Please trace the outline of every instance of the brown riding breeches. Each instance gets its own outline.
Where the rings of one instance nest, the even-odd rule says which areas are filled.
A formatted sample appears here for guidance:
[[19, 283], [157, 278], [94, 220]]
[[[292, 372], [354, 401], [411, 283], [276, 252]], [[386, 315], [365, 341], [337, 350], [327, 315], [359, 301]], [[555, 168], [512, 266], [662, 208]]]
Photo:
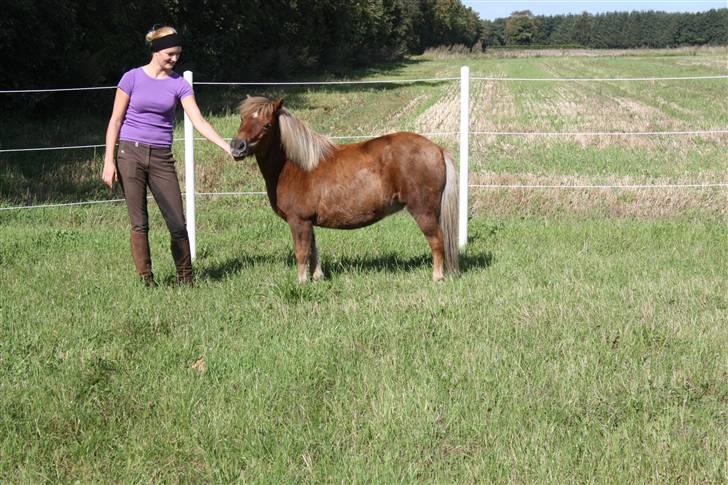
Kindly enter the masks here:
[[171, 148], [150, 146], [142, 143], [121, 140], [119, 144], [117, 156], [117, 166], [119, 178], [124, 194], [131, 223], [132, 231], [140, 233], [148, 233], [149, 227], [147, 207], [147, 186], [148, 186], [163, 216], [170, 233], [172, 240], [187, 239], [187, 234], [180, 188]]

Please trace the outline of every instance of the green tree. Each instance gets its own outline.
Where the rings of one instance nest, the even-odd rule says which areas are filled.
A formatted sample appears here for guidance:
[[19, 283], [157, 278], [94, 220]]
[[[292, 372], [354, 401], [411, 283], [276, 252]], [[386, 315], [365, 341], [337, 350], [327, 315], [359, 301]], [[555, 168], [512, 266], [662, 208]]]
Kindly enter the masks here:
[[484, 20], [481, 25], [483, 47], [504, 46], [506, 42], [505, 37], [505, 19], [497, 19], [493, 21]]
[[512, 45], [527, 45], [532, 43], [537, 34], [538, 28], [538, 22], [530, 10], [513, 12], [510, 17], [506, 20], [505, 31], [507, 44]]
[[584, 11], [581, 15], [576, 18], [573, 29], [573, 42], [582, 46], [589, 46], [592, 34], [592, 19], [591, 15]]

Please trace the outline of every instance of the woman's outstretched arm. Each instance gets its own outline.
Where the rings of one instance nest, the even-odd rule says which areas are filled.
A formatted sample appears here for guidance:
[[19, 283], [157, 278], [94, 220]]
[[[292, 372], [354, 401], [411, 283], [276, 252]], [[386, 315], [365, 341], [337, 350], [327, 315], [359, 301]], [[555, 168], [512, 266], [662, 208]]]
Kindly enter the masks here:
[[195, 99], [194, 94], [183, 98], [181, 101], [182, 106], [192, 122], [194, 127], [207, 139], [214, 143], [230, 155], [231, 151], [230, 145], [226, 142], [204, 118], [201, 113]]

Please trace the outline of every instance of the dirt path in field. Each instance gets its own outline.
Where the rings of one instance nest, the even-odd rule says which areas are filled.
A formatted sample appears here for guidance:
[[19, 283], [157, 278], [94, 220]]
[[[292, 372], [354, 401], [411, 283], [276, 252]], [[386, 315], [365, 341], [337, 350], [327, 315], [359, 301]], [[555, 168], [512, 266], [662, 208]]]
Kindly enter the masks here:
[[[418, 107], [428, 99], [428, 96], [424, 94], [420, 94], [410, 99], [405, 106], [394, 113], [386, 120], [387, 127], [401, 127], [403, 120], [408, 120], [412, 113], [416, 111]], [[385, 131], [395, 131], [396, 129], [388, 129]]]
[[687, 57], [683, 58], [678, 58], [675, 63], [679, 65], [690, 66], [698, 66], [703, 67], [716, 68], [721, 69], [728, 73], [728, 58], [721, 59], [717, 58], [693, 57]]
[[459, 83], [452, 83], [446, 90], [440, 99], [417, 118], [415, 122], [415, 130], [421, 133], [444, 132], [456, 132], [459, 128]]
[[[491, 132], [504, 130], [503, 125], [516, 116], [515, 104], [512, 93], [503, 84], [498, 82], [473, 80], [470, 84], [470, 131], [480, 131]], [[419, 116], [416, 121], [417, 130], [421, 132], [457, 132], [459, 128], [460, 94], [460, 83], [453, 83], [447, 90], [441, 99]]]
[[[607, 86], [596, 83], [576, 82], [565, 82], [556, 84], [553, 89], [554, 95], [545, 100], [533, 99], [529, 109], [539, 113], [538, 118], [546, 122], [554, 119], [563, 120], [563, 128], [558, 131], [599, 133], [624, 132], [641, 132], [684, 131], [692, 129], [684, 121], [668, 114], [663, 107], [655, 106], [646, 100], [639, 99], [641, 95], [630, 91], [631, 87], [614, 84]], [[655, 139], [650, 137], [627, 137], [605, 138], [589, 136], [580, 137], [575, 138], [583, 145], [594, 144], [600, 146], [611, 144], [634, 147], [653, 148]], [[554, 77], [577, 76], [575, 72], [564, 73], [559, 65], [547, 63], [541, 65], [545, 71]], [[687, 118], [698, 119], [699, 114], [682, 108]], [[585, 75], [598, 77], [600, 73], [589, 73]], [[584, 77], [585, 66], [578, 76]], [[664, 105], [669, 104], [663, 100]]]

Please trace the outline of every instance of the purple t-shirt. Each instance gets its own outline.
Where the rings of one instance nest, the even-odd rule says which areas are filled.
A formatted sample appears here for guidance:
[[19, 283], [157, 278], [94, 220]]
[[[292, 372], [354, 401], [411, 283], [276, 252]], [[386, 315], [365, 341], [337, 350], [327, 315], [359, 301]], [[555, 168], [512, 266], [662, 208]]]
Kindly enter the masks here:
[[161, 147], [169, 147], [172, 143], [174, 116], [177, 102], [187, 96], [194, 94], [192, 87], [182, 76], [173, 72], [167, 77], [162, 79], [153, 79], [145, 73], [141, 66], [125, 73], [117, 86], [131, 97], [119, 135], [120, 140], [134, 141]]

